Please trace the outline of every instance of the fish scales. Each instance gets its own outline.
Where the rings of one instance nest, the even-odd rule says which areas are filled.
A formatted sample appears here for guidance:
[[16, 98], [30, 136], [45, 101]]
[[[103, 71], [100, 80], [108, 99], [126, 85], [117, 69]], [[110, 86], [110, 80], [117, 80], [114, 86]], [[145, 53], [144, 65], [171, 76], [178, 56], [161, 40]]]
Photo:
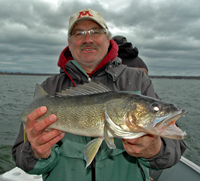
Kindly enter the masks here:
[[[123, 109], [115, 110], [122, 105], [120, 101], [119, 103], [119, 99], [123, 98], [125, 96], [123, 94], [119, 95], [114, 92], [109, 94], [105, 93], [100, 94], [88, 95], [71, 96], [57, 97], [51, 97], [47, 95], [41, 98], [36, 99], [24, 112], [29, 113], [38, 108], [42, 106], [46, 106], [48, 110], [47, 113], [40, 117], [38, 120], [39, 121], [43, 120], [46, 117], [54, 113], [57, 117], [57, 121], [50, 126], [50, 128], [53, 128], [68, 132], [86, 136], [100, 136], [99, 134], [100, 132], [102, 137], [104, 123], [105, 119], [103, 115], [107, 105], [109, 108], [108, 112], [109, 112], [113, 119], [116, 118], [123, 119], [125, 113]], [[127, 101], [122, 100], [123, 104], [127, 106]], [[112, 112], [119, 113], [113, 117]], [[116, 101], [112, 100], [116, 99]]]

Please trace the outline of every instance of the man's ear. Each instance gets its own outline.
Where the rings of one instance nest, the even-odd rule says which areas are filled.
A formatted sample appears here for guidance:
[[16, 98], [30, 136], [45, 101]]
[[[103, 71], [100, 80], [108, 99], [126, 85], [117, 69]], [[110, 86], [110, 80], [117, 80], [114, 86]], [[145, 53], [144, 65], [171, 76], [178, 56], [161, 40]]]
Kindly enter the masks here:
[[68, 39], [68, 44], [70, 52], [71, 50], [70, 45], [70, 41]]

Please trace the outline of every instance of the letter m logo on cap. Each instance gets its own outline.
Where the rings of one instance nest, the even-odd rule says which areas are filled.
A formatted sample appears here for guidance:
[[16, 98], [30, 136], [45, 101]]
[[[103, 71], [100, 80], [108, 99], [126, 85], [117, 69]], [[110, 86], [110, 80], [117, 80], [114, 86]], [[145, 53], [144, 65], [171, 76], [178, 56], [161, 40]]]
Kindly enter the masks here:
[[77, 19], [79, 19], [86, 16], [92, 17], [94, 16], [90, 14], [89, 11], [81, 11], [83, 12], [79, 12], [79, 15]]

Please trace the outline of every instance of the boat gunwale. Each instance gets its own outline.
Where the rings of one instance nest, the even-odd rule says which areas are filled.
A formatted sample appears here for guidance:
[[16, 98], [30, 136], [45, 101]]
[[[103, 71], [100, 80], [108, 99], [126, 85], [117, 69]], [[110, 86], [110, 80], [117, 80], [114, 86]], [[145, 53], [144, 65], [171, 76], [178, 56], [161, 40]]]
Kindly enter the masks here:
[[199, 166], [193, 162], [186, 158], [182, 156], [181, 157], [180, 161], [187, 165], [194, 170], [200, 174], [200, 166]]

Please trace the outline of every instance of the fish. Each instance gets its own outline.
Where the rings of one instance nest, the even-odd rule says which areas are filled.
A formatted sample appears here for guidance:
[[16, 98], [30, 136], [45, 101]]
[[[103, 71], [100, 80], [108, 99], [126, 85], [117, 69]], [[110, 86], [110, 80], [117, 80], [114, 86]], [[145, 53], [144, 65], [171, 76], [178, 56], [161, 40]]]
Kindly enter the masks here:
[[178, 140], [183, 139], [187, 137], [187, 133], [183, 131], [176, 125], [176, 121], [182, 116], [184, 116], [188, 113], [186, 110], [182, 109], [171, 103], [167, 103], [161, 100], [135, 93], [131, 91], [113, 91], [111, 90], [101, 83], [89, 82], [90, 83], [81, 84], [76, 87], [72, 87], [64, 90], [59, 93], [57, 93], [53, 96], [48, 95], [46, 91], [38, 84], [36, 84], [35, 92], [33, 101], [29, 104], [21, 114], [21, 122], [25, 125], [29, 114], [36, 109], [43, 106], [47, 106], [47, 112], [36, 120], [39, 122], [53, 113], [57, 116], [57, 121], [50, 125], [47, 129], [56, 129], [73, 134], [84, 136], [92, 137], [96, 138], [86, 144], [84, 151], [84, 158], [86, 162], [86, 168], [88, 167], [94, 158], [103, 140], [111, 150], [116, 148], [113, 138], [133, 139], [138, 138], [146, 134], [150, 134]]

